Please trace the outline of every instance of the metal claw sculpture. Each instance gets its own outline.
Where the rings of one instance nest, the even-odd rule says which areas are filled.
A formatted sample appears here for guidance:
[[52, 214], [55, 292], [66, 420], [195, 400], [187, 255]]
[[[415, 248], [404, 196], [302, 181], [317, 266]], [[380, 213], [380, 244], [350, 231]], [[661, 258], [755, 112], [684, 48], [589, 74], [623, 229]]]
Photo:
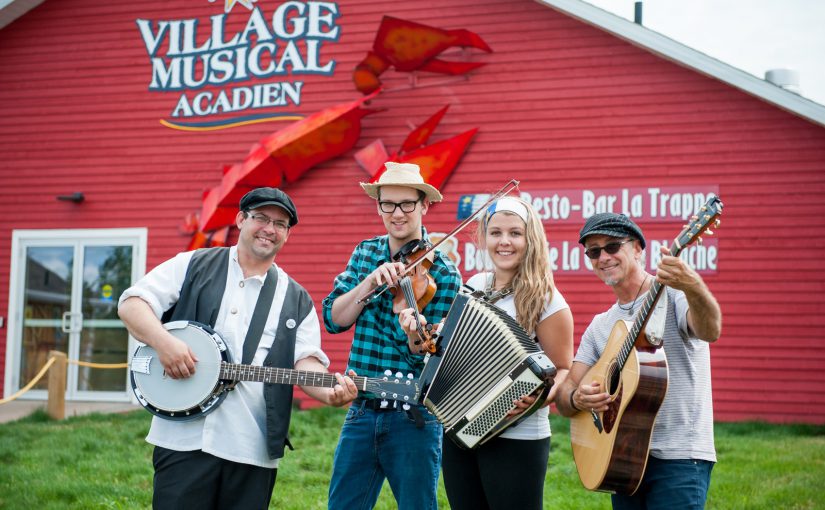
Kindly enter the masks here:
[[362, 104], [375, 96], [371, 95], [357, 100], [328, 108], [290, 125], [266, 137], [253, 146], [243, 162], [225, 167], [223, 176], [219, 185], [205, 192], [199, 222], [199, 231], [206, 232], [234, 224], [238, 202], [247, 191], [260, 186], [278, 187], [284, 182], [293, 183], [314, 166], [337, 157], [351, 149], [360, 138], [362, 117], [383, 110], [362, 108]]
[[410, 133], [398, 151], [388, 154], [381, 140], [377, 140], [355, 154], [355, 158], [359, 165], [369, 173], [371, 177], [370, 182], [376, 182], [385, 169], [384, 165], [385, 161], [393, 161], [419, 164], [422, 176], [426, 182], [440, 189], [455, 168], [478, 129], [474, 128], [448, 139], [439, 141], [429, 145], [425, 145], [450, 106], [446, 105]]
[[476, 34], [465, 29], [445, 30], [388, 16], [384, 16], [377, 32], [372, 51], [356, 66], [353, 76], [356, 89], [365, 94], [370, 94], [381, 88], [379, 76], [391, 66], [402, 72], [410, 72], [418, 70], [451, 75], [462, 75], [485, 64], [482, 62], [463, 62], [439, 60], [435, 57], [447, 49], [454, 47], [471, 47], [489, 53], [493, 50]]
[[199, 217], [197, 213], [190, 213], [185, 216], [183, 223], [179, 227], [180, 232], [185, 235], [190, 235], [190, 241], [187, 247], [186, 251], [190, 251], [202, 248], [209, 247], [226, 246], [229, 230], [229, 226], [207, 233], [199, 229]]

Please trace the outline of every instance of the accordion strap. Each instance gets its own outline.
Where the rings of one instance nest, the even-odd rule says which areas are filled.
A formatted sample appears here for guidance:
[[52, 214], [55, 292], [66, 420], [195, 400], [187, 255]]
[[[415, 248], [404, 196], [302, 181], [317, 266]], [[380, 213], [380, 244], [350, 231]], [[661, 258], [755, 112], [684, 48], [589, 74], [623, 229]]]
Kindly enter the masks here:
[[490, 304], [494, 304], [501, 299], [513, 293], [513, 289], [512, 285], [508, 285], [500, 290], [494, 291], [493, 287], [495, 280], [495, 273], [490, 273], [485, 289], [479, 296], [475, 296]]
[[494, 304], [499, 300], [513, 293], [513, 288], [509, 286], [500, 290], [492, 292], [488, 290], [484, 292], [484, 296], [481, 298], [490, 304]]

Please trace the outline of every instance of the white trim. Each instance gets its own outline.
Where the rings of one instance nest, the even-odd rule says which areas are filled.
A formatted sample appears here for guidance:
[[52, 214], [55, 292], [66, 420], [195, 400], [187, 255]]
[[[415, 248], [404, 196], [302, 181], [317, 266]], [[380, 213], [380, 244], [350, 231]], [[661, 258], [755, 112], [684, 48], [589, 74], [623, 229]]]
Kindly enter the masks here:
[[45, 0], [0, 0], [0, 29], [8, 25], [42, 3]]
[[649, 51], [675, 63], [721, 81], [778, 107], [820, 125], [825, 127], [825, 106], [788, 91], [682, 44], [654, 31], [580, 0], [535, 0], [560, 12], [610, 33], [630, 43]]
[[[20, 344], [14, 337], [22, 321], [22, 309], [20, 301], [23, 273], [19, 264], [25, 264], [23, 246], [35, 246], [74, 245], [93, 246], [110, 245], [114, 241], [122, 241], [130, 243], [133, 247], [132, 281], [134, 282], [145, 273], [148, 232], [147, 228], [123, 228], [121, 229], [64, 229], [12, 230], [11, 270], [9, 289], [9, 314], [7, 322], [6, 356], [4, 383], [4, 397], [8, 397], [29, 381], [15, 381], [16, 366], [19, 362]], [[93, 398], [102, 401], [126, 401], [135, 399], [126, 387], [124, 392], [77, 392], [75, 399]], [[45, 391], [32, 391], [22, 398], [45, 399]], [[130, 356], [137, 346], [133, 337], [129, 335], [128, 351]]]

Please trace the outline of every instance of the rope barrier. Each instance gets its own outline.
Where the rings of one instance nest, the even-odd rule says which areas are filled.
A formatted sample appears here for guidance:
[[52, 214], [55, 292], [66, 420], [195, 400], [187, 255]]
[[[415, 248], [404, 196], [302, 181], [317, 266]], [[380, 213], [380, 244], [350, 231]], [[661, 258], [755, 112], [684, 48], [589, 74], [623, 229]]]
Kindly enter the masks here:
[[9, 397], [5, 399], [0, 400], [0, 405], [10, 402], [14, 400], [28, 391], [42, 378], [51, 366], [55, 363], [56, 359], [55, 357], [51, 357], [37, 374], [32, 381], [31, 381], [24, 387], [14, 394]]
[[[57, 358], [50, 357], [34, 378], [29, 383], [14, 394], [4, 399], [0, 399], [0, 405], [10, 402], [18, 398], [27, 392], [38, 383], [47, 372], [50, 367], [56, 362]], [[128, 363], [103, 364], [88, 362], [77, 360], [67, 360], [68, 363], [86, 367], [105, 369], [111, 369], [128, 368]]]
[[76, 360], [67, 360], [68, 363], [86, 367], [106, 369], [111, 369], [128, 368], [130, 364], [126, 363], [105, 364], [88, 362]]

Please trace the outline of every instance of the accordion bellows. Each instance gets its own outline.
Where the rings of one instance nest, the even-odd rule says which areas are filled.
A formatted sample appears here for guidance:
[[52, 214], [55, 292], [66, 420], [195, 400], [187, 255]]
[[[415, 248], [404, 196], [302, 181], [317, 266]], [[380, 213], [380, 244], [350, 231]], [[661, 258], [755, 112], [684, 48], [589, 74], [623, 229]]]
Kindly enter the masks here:
[[[437, 352], [429, 357], [421, 377], [422, 402], [441, 422], [447, 435], [461, 447], [473, 449], [492, 438], [541, 407], [557, 370], [538, 345], [513, 318], [493, 305], [464, 294], [459, 294], [451, 307], [442, 330]], [[521, 415], [507, 418], [507, 413], [516, 406], [512, 403], [518, 396], [539, 393], [540, 397], [532, 408]]]

